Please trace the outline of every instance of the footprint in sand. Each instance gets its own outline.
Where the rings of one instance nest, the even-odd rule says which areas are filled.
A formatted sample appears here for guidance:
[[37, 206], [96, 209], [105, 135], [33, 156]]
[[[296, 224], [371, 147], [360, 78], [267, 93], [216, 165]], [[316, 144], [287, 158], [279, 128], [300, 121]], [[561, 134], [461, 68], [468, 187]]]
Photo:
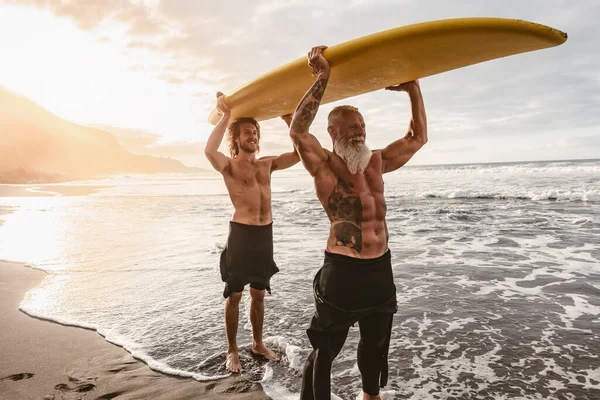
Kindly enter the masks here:
[[63, 392], [72, 392], [85, 393], [91, 391], [95, 389], [95, 385], [90, 383], [86, 383], [86, 384], [79, 385], [73, 388], [66, 384], [59, 384], [55, 385], [54, 389]]
[[16, 374], [0, 378], [0, 381], [4, 380], [21, 381], [19, 380], [29, 379], [33, 377], [35, 375], [31, 373], [18, 373], [20, 374]]
[[244, 393], [249, 392], [252, 388], [253, 390], [254, 382], [243, 381], [242, 382], [238, 382], [232, 385], [224, 390], [223, 393]]
[[94, 400], [109, 400], [117, 397], [121, 395], [124, 392], [112, 392], [98, 397]]
[[95, 388], [95, 384], [91, 384], [87, 383], [89, 384], [84, 384], [79, 386], [74, 389], [76, 392], [83, 393], [88, 392], [94, 389]]

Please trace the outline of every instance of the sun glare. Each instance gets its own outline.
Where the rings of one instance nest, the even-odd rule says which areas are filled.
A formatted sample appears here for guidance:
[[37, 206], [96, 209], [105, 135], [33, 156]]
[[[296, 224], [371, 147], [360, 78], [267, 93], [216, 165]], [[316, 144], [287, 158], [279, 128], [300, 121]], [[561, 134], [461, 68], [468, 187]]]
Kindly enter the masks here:
[[165, 76], [169, 66], [173, 61], [169, 55], [144, 49], [128, 49], [127, 26], [106, 22], [93, 31], [83, 31], [73, 22], [36, 8], [2, 5], [0, 16], [0, 47], [3, 51], [0, 67], [0, 84], [27, 97], [62, 118], [84, 125], [101, 124], [151, 131], [159, 134], [169, 141], [186, 140], [200, 140], [207, 135], [208, 125], [198, 126], [206, 120], [206, 106], [198, 103], [198, 93], [215, 91], [206, 85], [195, 81], [189, 84], [175, 72], [169, 72], [173, 77]]
[[51, 269], [61, 269], [53, 262], [63, 256], [63, 242], [68, 237], [65, 235], [66, 221], [63, 214], [65, 208], [51, 205], [64, 200], [59, 198], [39, 197], [31, 197], [29, 198], [20, 198], [18, 204], [20, 208], [19, 212], [3, 216], [5, 222], [0, 231], [0, 251], [6, 259], [22, 261], [45, 267], [52, 265]]

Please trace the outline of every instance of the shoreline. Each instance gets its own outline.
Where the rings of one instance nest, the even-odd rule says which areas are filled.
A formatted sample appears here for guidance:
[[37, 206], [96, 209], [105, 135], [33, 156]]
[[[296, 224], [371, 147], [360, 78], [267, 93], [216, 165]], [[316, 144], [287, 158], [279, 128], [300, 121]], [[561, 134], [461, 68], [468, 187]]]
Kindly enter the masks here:
[[123, 348], [107, 341], [94, 330], [64, 325], [30, 316], [19, 310], [19, 305], [27, 291], [37, 286], [44, 279], [46, 272], [38, 269], [28, 268], [21, 262], [0, 261], [0, 336], [2, 340], [2, 356], [0, 360], [0, 392], [8, 399], [35, 399], [54, 400], [75, 395], [79, 399], [111, 399], [116, 397], [126, 399], [162, 399], [166, 400], [193, 399], [241, 399], [269, 399], [259, 384], [250, 382], [237, 375], [214, 381], [197, 381], [193, 379], [170, 375], [152, 370], [148, 365], [135, 358]]
[[57, 184], [0, 184], [0, 198], [5, 197], [49, 197], [66, 196], [70, 197], [75, 196], [86, 196], [97, 192], [103, 189], [112, 187], [108, 185], [79, 185]]

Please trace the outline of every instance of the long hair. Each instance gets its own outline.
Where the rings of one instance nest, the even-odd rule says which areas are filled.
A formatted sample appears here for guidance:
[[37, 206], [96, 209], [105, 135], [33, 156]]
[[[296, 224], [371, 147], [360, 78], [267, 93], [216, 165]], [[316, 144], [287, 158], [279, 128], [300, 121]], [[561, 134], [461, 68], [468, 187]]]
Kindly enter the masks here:
[[[237, 143], [235, 140], [241, 135], [240, 126], [243, 123], [249, 123], [253, 124], [256, 128], [258, 133], [258, 139], [260, 144], [260, 127], [258, 123], [254, 118], [247, 117], [243, 117], [237, 119], [229, 125], [227, 132], [227, 141], [231, 157], [234, 158], [239, 154], [239, 148]], [[260, 146], [258, 146], [258, 151], [260, 150]]]

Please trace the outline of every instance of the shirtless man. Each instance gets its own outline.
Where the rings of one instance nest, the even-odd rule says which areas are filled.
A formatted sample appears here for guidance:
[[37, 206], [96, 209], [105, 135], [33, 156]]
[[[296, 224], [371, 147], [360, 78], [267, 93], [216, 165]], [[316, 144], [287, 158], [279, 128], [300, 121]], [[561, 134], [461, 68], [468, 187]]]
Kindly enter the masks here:
[[[209, 137], [205, 150], [205, 155], [215, 169], [222, 174], [235, 210], [231, 221], [228, 240], [221, 256], [220, 267], [222, 279], [225, 283], [225, 320], [228, 349], [226, 368], [232, 372], [242, 372], [236, 340], [239, 315], [239, 305], [245, 285], [250, 284], [250, 315], [253, 337], [252, 352], [262, 355], [271, 360], [278, 360], [276, 354], [264, 345], [262, 338], [265, 290], [270, 291], [270, 277], [279, 271], [273, 259], [272, 217], [271, 206], [271, 173], [276, 170], [286, 169], [300, 161], [296, 152], [285, 153], [278, 156], [256, 158], [259, 148], [260, 128], [256, 120], [249, 118], [239, 118], [228, 126], [231, 114], [229, 107], [225, 104], [223, 94], [219, 92], [217, 96], [217, 106], [222, 115], [221, 119]], [[218, 151], [227, 128], [228, 140], [231, 158]], [[289, 128], [291, 115], [282, 116]]]
[[407, 92], [411, 101], [412, 115], [407, 134], [382, 150], [370, 151], [365, 144], [366, 131], [363, 118], [356, 108], [349, 106], [335, 107], [328, 116], [328, 130], [333, 142], [333, 152], [324, 149], [315, 137], [309, 133], [309, 128], [317, 112], [330, 75], [330, 66], [322, 54], [325, 46], [312, 48], [308, 56], [309, 62], [317, 79], [298, 105], [291, 124], [290, 135], [305, 167], [314, 178], [316, 193], [330, 221], [330, 231], [323, 266], [314, 278], [315, 315], [307, 332], [314, 350], [306, 361], [302, 382], [301, 399], [330, 399], [330, 373], [332, 362], [343, 346], [350, 326], [358, 321], [361, 338], [358, 347], [358, 366], [361, 373], [364, 399], [379, 399], [379, 389], [387, 384], [387, 358], [393, 315], [397, 309], [387, 232], [383, 174], [394, 171], [404, 165], [427, 141], [426, 116], [419, 83], [414, 81], [386, 88], [390, 90]]

